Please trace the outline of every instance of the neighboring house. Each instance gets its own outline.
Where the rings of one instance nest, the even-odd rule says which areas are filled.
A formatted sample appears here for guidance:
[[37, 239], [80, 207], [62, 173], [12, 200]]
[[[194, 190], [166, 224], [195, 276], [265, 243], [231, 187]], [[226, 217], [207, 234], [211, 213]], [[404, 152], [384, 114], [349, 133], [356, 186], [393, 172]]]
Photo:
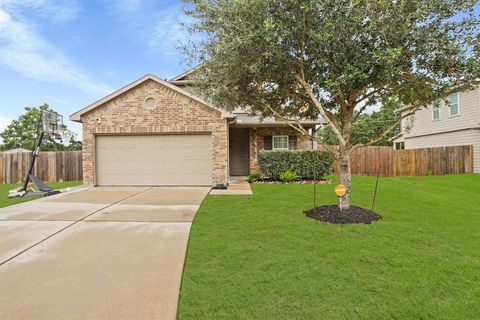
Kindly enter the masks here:
[[[446, 101], [439, 101], [426, 108], [416, 111], [413, 117], [413, 121], [407, 118], [403, 119], [402, 124], [402, 132], [408, 131], [394, 141], [394, 146], [398, 149], [412, 149], [419, 148], [470, 145], [474, 145], [474, 172], [480, 173], [480, 87], [476, 89], [464, 92], [460, 92], [451, 94]], [[409, 109], [406, 107], [399, 110], [404, 114], [408, 113]]]
[[[258, 170], [257, 153], [261, 149], [279, 150], [312, 149], [313, 143], [285, 124], [271, 119], [265, 119], [249, 116], [246, 111], [238, 110], [229, 113], [216, 108], [200, 97], [188, 91], [190, 71], [168, 81], [163, 80], [153, 75], [147, 75], [75, 113], [70, 116], [71, 120], [83, 123], [83, 161], [84, 183], [96, 185], [227, 185], [230, 176], [247, 175], [252, 171]], [[301, 123], [305, 128], [314, 129], [318, 121]]]

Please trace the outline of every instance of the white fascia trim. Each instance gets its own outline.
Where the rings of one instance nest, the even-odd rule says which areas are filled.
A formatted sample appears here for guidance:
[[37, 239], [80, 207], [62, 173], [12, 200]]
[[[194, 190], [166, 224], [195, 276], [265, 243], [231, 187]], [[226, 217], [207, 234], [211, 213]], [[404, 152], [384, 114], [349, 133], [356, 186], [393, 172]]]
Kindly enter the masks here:
[[147, 80], [152, 80], [157, 82], [194, 100], [209, 107], [214, 110], [220, 112], [222, 118], [234, 117], [235, 116], [217, 108], [213, 106], [209, 103], [203, 99], [181, 88], [169, 83], [166, 81], [161, 79], [156, 76], [151, 74], [147, 74], [126, 86], [101, 99], [69, 116], [71, 121], [81, 122], [81, 115], [82, 115], [111, 100], [115, 98]]

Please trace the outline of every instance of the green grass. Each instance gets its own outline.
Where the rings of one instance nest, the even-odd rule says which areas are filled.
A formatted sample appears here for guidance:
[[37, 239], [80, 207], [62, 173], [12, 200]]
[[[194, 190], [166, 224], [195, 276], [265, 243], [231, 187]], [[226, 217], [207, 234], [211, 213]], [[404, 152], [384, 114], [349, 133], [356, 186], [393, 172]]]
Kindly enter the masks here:
[[[0, 184], [0, 208], [9, 206], [20, 203], [37, 199], [38, 197], [33, 197], [15, 198], [11, 199], [7, 197], [10, 189], [11, 190], [22, 186], [22, 184]], [[54, 189], [58, 189], [76, 186], [82, 184], [82, 181], [69, 181], [65, 182], [50, 182], [46, 184]]]
[[[305, 217], [302, 211], [312, 207], [312, 185], [253, 185], [254, 196], [209, 196], [203, 203], [193, 223], [182, 283], [178, 319], [464, 319], [480, 319], [480, 175], [458, 175], [396, 178], [381, 178], [377, 200], [376, 211], [382, 214], [384, 219], [371, 225], [336, 225], [319, 222]], [[371, 177], [353, 177], [353, 204], [370, 208], [375, 179]], [[321, 204], [335, 203], [334, 185], [319, 186], [318, 199]]]

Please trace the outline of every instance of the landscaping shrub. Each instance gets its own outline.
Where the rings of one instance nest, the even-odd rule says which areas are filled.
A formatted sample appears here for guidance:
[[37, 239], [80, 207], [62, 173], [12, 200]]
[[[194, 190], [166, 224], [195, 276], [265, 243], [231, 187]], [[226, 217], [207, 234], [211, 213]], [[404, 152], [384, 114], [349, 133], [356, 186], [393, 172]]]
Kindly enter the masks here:
[[298, 180], [298, 175], [293, 171], [289, 170], [280, 174], [280, 181], [285, 182], [290, 182]]
[[253, 173], [252, 171], [248, 177], [248, 181], [249, 183], [253, 183], [257, 181], [261, 178], [261, 174], [257, 172], [254, 171]]
[[316, 167], [316, 177], [319, 179], [324, 178], [329, 174], [330, 174], [333, 162], [333, 157], [331, 153], [327, 151], [315, 150], [289, 151], [279, 151], [261, 150], [258, 154], [259, 167], [264, 176], [274, 179], [279, 179], [282, 172], [292, 170], [302, 179], [313, 179], [314, 167], [314, 162]]

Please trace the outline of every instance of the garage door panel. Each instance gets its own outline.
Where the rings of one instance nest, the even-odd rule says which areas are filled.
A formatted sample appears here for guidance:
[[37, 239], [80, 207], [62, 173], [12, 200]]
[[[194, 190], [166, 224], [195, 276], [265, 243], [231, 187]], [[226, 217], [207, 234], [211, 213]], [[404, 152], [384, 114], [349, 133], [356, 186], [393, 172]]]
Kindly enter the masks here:
[[193, 174], [197, 172], [197, 170], [196, 161], [192, 160], [193, 161], [184, 160], [183, 163], [183, 170], [184, 172]]
[[183, 161], [173, 161], [169, 163], [167, 167], [169, 173], [175, 173], [177, 174], [183, 172]]
[[209, 184], [208, 183], [210, 180], [211, 182], [211, 175], [205, 174], [197, 174], [196, 176], [196, 180], [199, 185]]
[[196, 153], [195, 149], [191, 148], [187, 148], [182, 151], [183, 157], [183, 159], [189, 159], [193, 160], [196, 159]]
[[131, 136], [98, 136], [96, 146], [97, 157], [96, 161], [97, 175], [97, 184], [102, 185], [211, 185], [213, 163], [212, 158], [211, 135], [133, 135]]
[[173, 185], [183, 185], [185, 184], [184, 177], [180, 175], [174, 174], [169, 174], [168, 177], [168, 184]]
[[170, 159], [175, 160], [179, 160], [185, 159], [185, 154], [182, 150], [177, 147], [173, 148], [173, 147], [169, 149], [169, 153]]
[[174, 135], [176, 136], [171, 136], [166, 140], [167, 144], [167, 146], [170, 146], [175, 147], [181, 145], [183, 142], [183, 137], [179, 135]]
[[204, 161], [197, 161], [196, 166], [197, 164], [197, 172], [205, 172], [210, 169], [211, 171], [211, 162], [206, 160], [202, 160]]
[[211, 158], [211, 151], [210, 153], [206, 150], [202, 148], [199, 148], [195, 150], [195, 159], [202, 160], [210, 160]]
[[165, 172], [166, 170], [168, 171], [169, 162], [164, 159], [160, 159], [155, 165], [156, 171], [161, 172]]

